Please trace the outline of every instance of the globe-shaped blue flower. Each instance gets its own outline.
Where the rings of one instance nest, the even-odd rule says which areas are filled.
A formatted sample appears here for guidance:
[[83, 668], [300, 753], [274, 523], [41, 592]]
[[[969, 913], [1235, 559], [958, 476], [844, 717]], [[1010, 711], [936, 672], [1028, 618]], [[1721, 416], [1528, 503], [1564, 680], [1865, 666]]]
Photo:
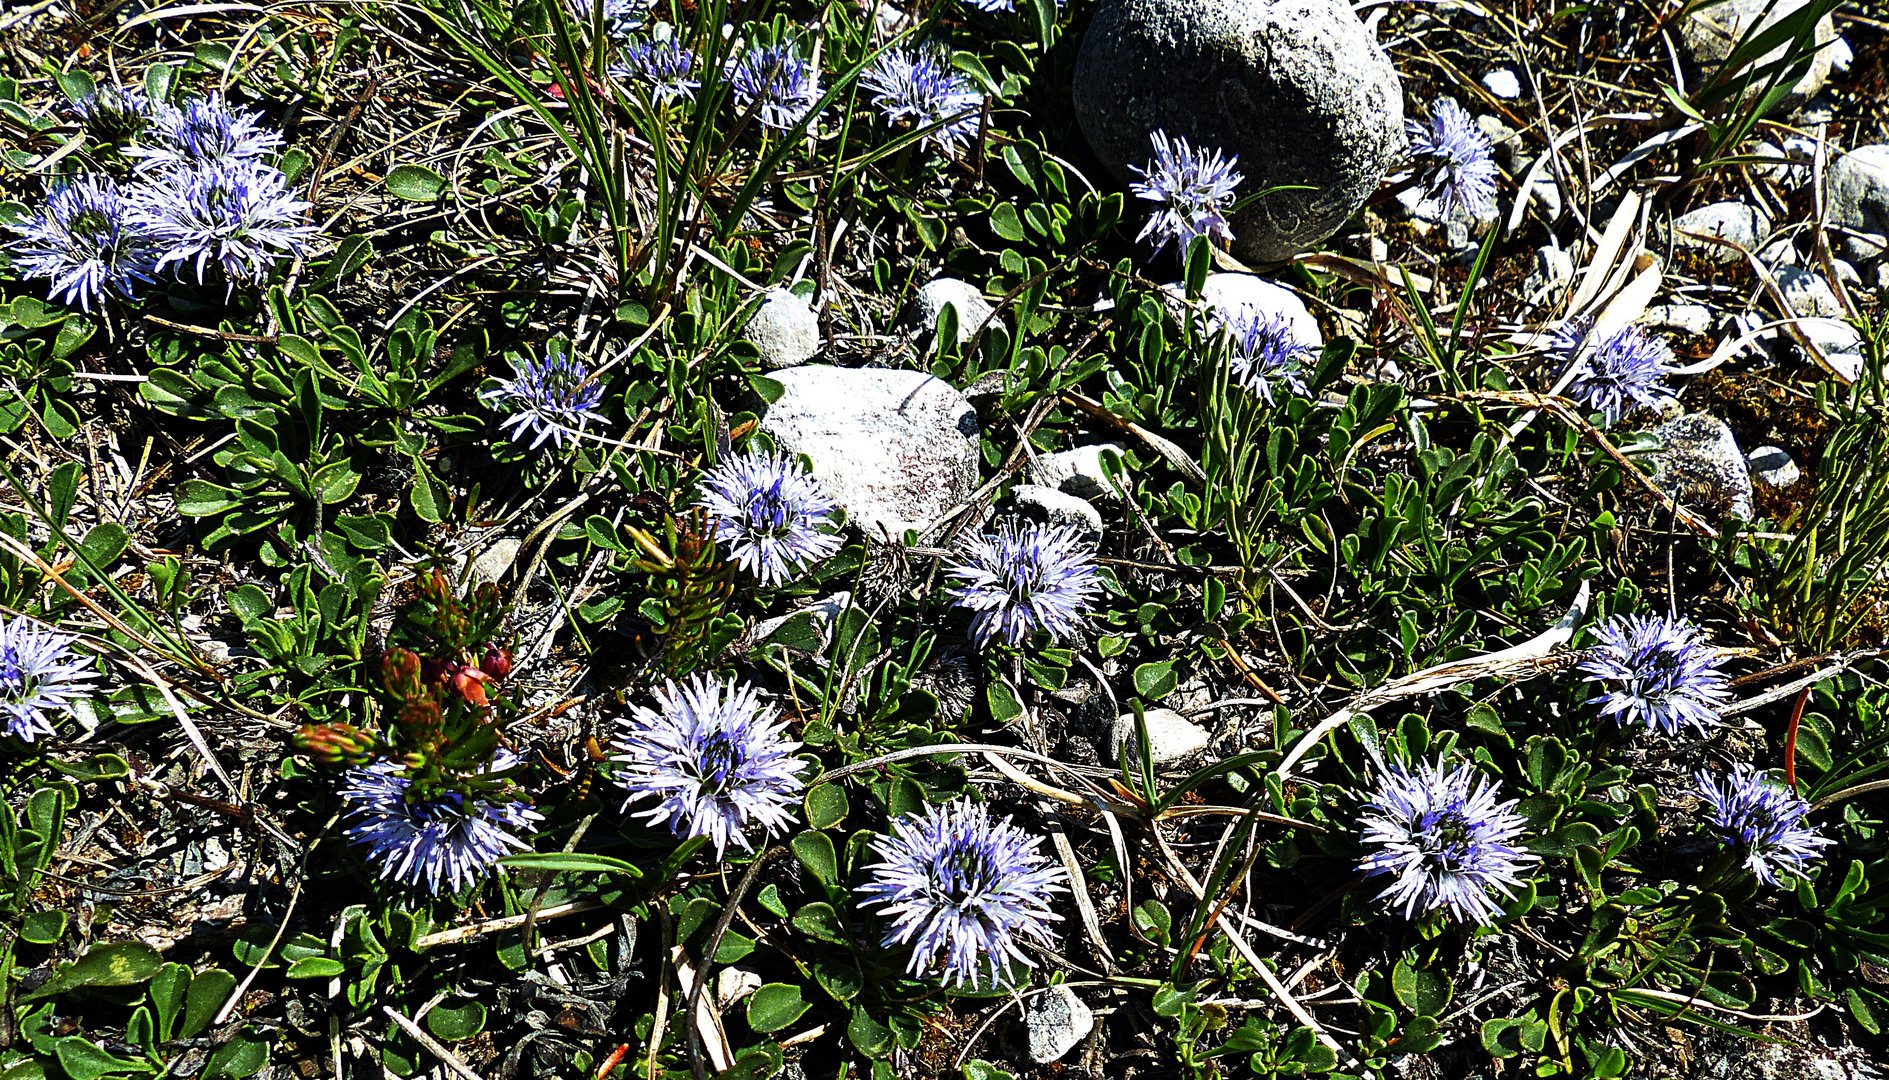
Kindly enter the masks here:
[[980, 647], [997, 640], [1017, 646], [1040, 628], [1059, 641], [1069, 638], [1085, 624], [1087, 610], [1102, 585], [1089, 547], [1073, 527], [1006, 521], [994, 532], [968, 541], [961, 559], [947, 569], [961, 584], [948, 591], [954, 604], [973, 612], [971, 633]]
[[889, 123], [909, 122], [921, 128], [939, 125], [921, 140], [948, 155], [962, 152], [976, 135], [983, 98], [963, 75], [953, 69], [947, 56], [941, 51], [915, 50], [892, 48], [885, 51], [859, 81], [873, 96], [873, 103]]
[[872, 850], [882, 860], [866, 868], [871, 879], [856, 889], [862, 907], [877, 909], [889, 921], [883, 945], [912, 947], [908, 971], [915, 975], [936, 973], [946, 985], [1007, 984], [1017, 968], [1034, 966], [1021, 947], [1028, 942], [1048, 949], [1055, 942], [1049, 925], [1061, 918], [1050, 906], [1056, 893], [1068, 891], [1066, 873], [1040, 851], [1040, 844], [1008, 819], [993, 820], [985, 806], [962, 799], [892, 821], [892, 834], [873, 841]]
[[[482, 880], [501, 858], [530, 847], [520, 834], [528, 835], [542, 817], [524, 801], [508, 799], [491, 801], [449, 790], [427, 795], [414, 792], [412, 780], [401, 766], [389, 761], [378, 761], [346, 771], [339, 793], [351, 823], [344, 833], [351, 842], [366, 848], [366, 856], [380, 878], [435, 895], [456, 893]], [[501, 771], [517, 760], [503, 754], [493, 763], [492, 771]]]
[[137, 284], [154, 281], [156, 258], [151, 239], [135, 219], [123, 192], [110, 177], [90, 175], [60, 182], [50, 190], [40, 211], [11, 228], [20, 235], [5, 246], [12, 254], [14, 270], [22, 277], [49, 279], [48, 298], [89, 312], [110, 294], [133, 298]]
[[765, 128], [781, 131], [790, 130], [811, 114], [821, 98], [818, 71], [789, 45], [782, 44], [751, 50], [733, 62], [730, 77], [735, 103], [744, 110], [751, 110]]
[[206, 285], [212, 280], [211, 267], [217, 268], [227, 283], [263, 281], [277, 263], [299, 256], [317, 229], [304, 220], [311, 204], [294, 196], [284, 175], [274, 166], [247, 158], [186, 164], [164, 170], [131, 188], [131, 221], [149, 240], [156, 253], [156, 270], [172, 269], [180, 276]]
[[729, 456], [702, 477], [698, 504], [710, 515], [715, 535], [737, 564], [765, 584], [779, 584], [839, 550], [841, 539], [829, 530], [838, 507], [796, 460], [781, 454], [756, 451]]
[[1309, 392], [1305, 379], [1310, 372], [1306, 364], [1313, 351], [1300, 342], [1289, 318], [1244, 304], [1226, 317], [1224, 323], [1230, 345], [1229, 368], [1233, 380], [1269, 405], [1277, 405], [1276, 388], [1282, 388], [1294, 395], [1303, 396]]
[[1726, 846], [1743, 855], [1742, 864], [1767, 885], [1777, 885], [1781, 877], [1807, 877], [1809, 865], [1822, 857], [1822, 849], [1833, 842], [1803, 823], [1812, 808], [1811, 804], [1747, 765], [1738, 765], [1722, 785], [1704, 770], [1696, 775], [1697, 791], [1703, 802], [1707, 826]]
[[578, 24], [586, 29], [593, 27], [597, 19], [601, 17], [603, 30], [606, 36], [612, 39], [621, 39], [642, 26], [648, 5], [640, 0], [579, 0], [570, 0], [570, 8]]
[[0, 732], [28, 743], [55, 734], [55, 720], [71, 712], [74, 704], [92, 692], [95, 678], [89, 659], [72, 648], [76, 638], [51, 630], [22, 616], [9, 620], [0, 617]]
[[75, 101], [71, 108], [94, 137], [114, 142], [133, 138], [147, 128], [158, 109], [141, 91], [114, 85], [105, 85]]
[[1392, 876], [1392, 883], [1379, 895], [1401, 909], [1408, 920], [1437, 910], [1488, 926], [1501, 910], [1490, 895], [1512, 896], [1526, 870], [1538, 859], [1518, 846], [1527, 823], [1514, 811], [1515, 801], [1499, 801], [1499, 784], [1482, 777], [1471, 764], [1449, 769], [1440, 761], [1420, 764], [1413, 771], [1398, 763], [1387, 770], [1361, 816], [1363, 846], [1371, 850], [1359, 866], [1368, 876]]
[[1419, 181], [1444, 212], [1460, 207], [1478, 218], [1494, 210], [1499, 171], [1493, 159], [1493, 142], [1476, 124], [1468, 112], [1452, 99], [1441, 99], [1434, 107], [1429, 125], [1412, 119], [1407, 124], [1410, 154], [1417, 162]]
[[1584, 320], [1572, 320], [1555, 333], [1554, 347], [1577, 373], [1569, 388], [1570, 395], [1592, 411], [1599, 413], [1610, 427], [1638, 408], [1652, 405], [1669, 392], [1665, 379], [1672, 371], [1675, 357], [1669, 345], [1633, 325], [1625, 326], [1597, 342], [1588, 342], [1589, 326]]
[[1603, 687], [1589, 702], [1601, 705], [1600, 716], [1613, 718], [1623, 726], [1634, 723], [1671, 735], [1688, 726], [1702, 734], [1718, 721], [1719, 710], [1730, 696], [1728, 678], [1720, 671], [1721, 655], [1705, 643], [1703, 631], [1682, 617], [1626, 615], [1615, 616], [1595, 630], [1598, 639], [1578, 665], [1588, 681]]
[[218, 95], [192, 100], [180, 106], [161, 104], [150, 107], [150, 124], [142, 130], [138, 144], [129, 148], [126, 153], [139, 159], [138, 168], [141, 172], [200, 165], [248, 162], [260, 164], [280, 150], [284, 141], [282, 134], [266, 123], [258, 111], [232, 107]]
[[655, 692], [658, 709], [638, 708], [619, 724], [615, 760], [621, 768], [615, 780], [627, 794], [624, 810], [634, 803], [653, 801], [654, 805], [636, 815], [668, 827], [678, 836], [708, 838], [720, 859], [729, 844], [753, 851], [748, 831], [755, 826], [772, 835], [792, 824], [793, 810], [804, 787], [802, 762], [794, 756], [801, 744], [788, 738], [779, 710], [767, 709], [755, 687], [702, 674], [685, 683], [668, 682]]
[[612, 73], [642, 83], [654, 100], [667, 103], [693, 98], [700, 84], [695, 75], [697, 61], [693, 52], [672, 39], [639, 42], [624, 48], [622, 63], [612, 69]]
[[514, 360], [512, 377], [480, 393], [480, 398], [492, 406], [508, 408], [513, 414], [500, 425], [516, 443], [529, 441], [529, 449], [536, 450], [548, 440], [561, 449], [567, 439], [574, 441], [582, 436], [592, 421], [602, 421], [602, 384], [591, 376], [588, 366], [562, 349], [552, 347], [543, 359]]
[[1243, 175], [1236, 171], [1237, 157], [1228, 157], [1216, 149], [1194, 147], [1184, 138], [1170, 138], [1165, 131], [1155, 130], [1151, 136], [1155, 156], [1148, 167], [1129, 166], [1142, 179], [1129, 185], [1132, 194], [1159, 205], [1136, 239], [1153, 239], [1157, 253], [1172, 240], [1184, 254], [1195, 237], [1204, 236], [1223, 247], [1234, 239], [1228, 217]]

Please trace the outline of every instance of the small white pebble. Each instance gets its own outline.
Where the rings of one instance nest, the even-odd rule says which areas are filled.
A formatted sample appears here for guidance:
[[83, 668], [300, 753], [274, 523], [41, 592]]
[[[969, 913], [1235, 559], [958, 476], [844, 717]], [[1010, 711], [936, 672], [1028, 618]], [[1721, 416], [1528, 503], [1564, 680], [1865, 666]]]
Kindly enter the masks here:
[[1497, 97], [1507, 100], [1512, 100], [1521, 96], [1522, 90], [1518, 77], [1512, 70], [1504, 68], [1494, 70], [1486, 74], [1482, 81], [1484, 86]]

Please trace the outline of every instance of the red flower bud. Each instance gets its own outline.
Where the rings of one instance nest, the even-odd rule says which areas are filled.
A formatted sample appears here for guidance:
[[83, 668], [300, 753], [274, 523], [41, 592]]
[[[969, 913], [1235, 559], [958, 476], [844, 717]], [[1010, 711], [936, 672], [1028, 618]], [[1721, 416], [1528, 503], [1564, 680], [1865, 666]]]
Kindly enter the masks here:
[[502, 680], [508, 677], [512, 668], [512, 657], [509, 650], [489, 645], [479, 667], [494, 680]]

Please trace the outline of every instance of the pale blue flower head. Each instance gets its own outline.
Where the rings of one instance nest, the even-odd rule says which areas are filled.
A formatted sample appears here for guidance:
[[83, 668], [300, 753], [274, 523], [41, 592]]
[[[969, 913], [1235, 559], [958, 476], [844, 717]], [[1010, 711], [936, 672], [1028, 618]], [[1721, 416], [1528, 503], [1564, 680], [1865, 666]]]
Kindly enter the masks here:
[[838, 551], [842, 541], [829, 530], [838, 507], [796, 460], [778, 453], [752, 451], [728, 456], [702, 477], [698, 504], [709, 513], [715, 536], [739, 565], [765, 584], [778, 584]]
[[651, 97], [660, 102], [673, 102], [686, 99], [692, 100], [700, 84], [695, 77], [696, 58], [694, 53], [673, 39], [637, 42], [623, 50], [623, 63], [613, 70], [613, 74], [633, 79], [646, 86]]
[[93, 692], [95, 676], [88, 658], [71, 648], [76, 638], [51, 630], [22, 616], [7, 620], [0, 616], [0, 733], [28, 742], [55, 734], [55, 720], [71, 712], [75, 703]]
[[[612, 39], [622, 39], [642, 26], [648, 5], [640, 0], [601, 0], [601, 15], [603, 30], [606, 36]], [[569, 0], [570, 8], [577, 22], [587, 29], [593, 27], [599, 15], [598, 0]]]
[[1173, 240], [1184, 254], [1195, 237], [1204, 236], [1222, 247], [1234, 239], [1228, 217], [1243, 177], [1235, 168], [1238, 159], [1211, 148], [1195, 148], [1183, 137], [1170, 138], [1162, 129], [1151, 134], [1154, 156], [1148, 167], [1129, 166], [1142, 179], [1130, 185], [1131, 192], [1142, 199], [1159, 204], [1136, 239], [1154, 239], [1157, 253]]
[[208, 285], [215, 266], [227, 283], [264, 281], [278, 263], [298, 257], [318, 229], [304, 220], [311, 204], [295, 196], [281, 170], [256, 160], [228, 160], [184, 165], [156, 173], [133, 187], [129, 196], [132, 223], [148, 238], [157, 254], [156, 270], [172, 269], [181, 278]]
[[1601, 705], [1600, 716], [1613, 718], [1623, 726], [1636, 723], [1672, 736], [1687, 726], [1702, 734], [1718, 721], [1719, 711], [1730, 697], [1729, 680], [1720, 670], [1721, 654], [1706, 643], [1702, 630], [1684, 618], [1626, 614], [1614, 616], [1596, 629], [1597, 641], [1586, 653], [1579, 666], [1587, 680], [1603, 688], [1588, 703]]
[[[993, 14], [1013, 12], [1017, 10], [1017, 0], [965, 0], [966, 5], [984, 12]], [[1055, 6], [1060, 8], [1063, 0], [1056, 0]]]
[[1808, 866], [1822, 857], [1822, 849], [1832, 843], [1803, 822], [1814, 807], [1795, 793], [1747, 765], [1737, 765], [1722, 786], [1704, 770], [1696, 776], [1698, 794], [1703, 801], [1707, 826], [1724, 845], [1743, 855], [1742, 864], [1767, 885], [1779, 885], [1779, 877], [1808, 877]]
[[1490, 894], [1512, 897], [1528, 868], [1538, 860], [1519, 845], [1526, 823], [1513, 809], [1516, 801], [1499, 801], [1499, 784], [1481, 776], [1471, 764], [1449, 769], [1441, 761], [1419, 764], [1413, 771], [1398, 763], [1388, 768], [1361, 816], [1362, 844], [1371, 851], [1359, 866], [1369, 876], [1391, 875], [1393, 882], [1378, 896], [1401, 908], [1407, 920], [1438, 910], [1488, 926], [1501, 910]]
[[1411, 156], [1416, 160], [1419, 182], [1445, 213], [1459, 207], [1478, 218], [1494, 211], [1499, 172], [1493, 158], [1493, 142], [1458, 103], [1448, 98], [1436, 102], [1429, 125], [1413, 120], [1407, 122]]
[[941, 51], [888, 48], [859, 80], [873, 96], [873, 103], [889, 123], [909, 122], [918, 128], [940, 125], [922, 140], [947, 155], [962, 152], [976, 135], [984, 96], [973, 88], [967, 78], [953, 68], [947, 55]]
[[763, 127], [783, 131], [792, 129], [811, 114], [822, 96], [817, 70], [789, 44], [752, 49], [731, 63], [730, 77], [735, 101], [742, 110], [751, 110]]
[[751, 828], [775, 835], [789, 827], [804, 784], [801, 761], [794, 756], [801, 744], [789, 738], [779, 709], [768, 709], [753, 686], [700, 674], [685, 683], [668, 682], [655, 692], [657, 709], [637, 707], [619, 726], [614, 760], [620, 767], [615, 780], [627, 793], [625, 811], [632, 803], [652, 801], [656, 804], [638, 814], [682, 837], [704, 837], [713, 843], [718, 860], [730, 844], [752, 852]]
[[16, 273], [24, 278], [47, 278], [49, 298], [88, 312], [110, 293], [131, 299], [139, 282], [152, 282], [156, 260], [150, 238], [141, 230], [118, 184], [107, 176], [89, 175], [57, 182], [39, 211], [13, 228], [20, 236], [6, 244]]
[[514, 360], [512, 376], [479, 394], [488, 405], [506, 408], [513, 414], [500, 425], [516, 443], [530, 440], [529, 448], [535, 450], [548, 440], [561, 449], [567, 439], [577, 442], [592, 421], [601, 421], [603, 385], [591, 376], [588, 366], [561, 348], [553, 346], [543, 359]]
[[260, 163], [280, 150], [284, 141], [281, 133], [265, 123], [259, 111], [232, 107], [218, 95], [192, 100], [179, 107], [161, 103], [150, 108], [151, 123], [141, 133], [139, 142], [126, 152], [141, 159], [137, 167], [141, 172], [206, 164]]
[[996, 532], [969, 540], [961, 558], [947, 569], [962, 584], [948, 591], [955, 605], [973, 612], [971, 633], [980, 647], [998, 639], [1009, 645], [1018, 645], [1040, 628], [1059, 641], [1069, 638], [1085, 623], [1087, 609], [1102, 586], [1091, 552], [1074, 527], [1005, 520]]
[[1638, 408], [1650, 406], [1669, 393], [1665, 378], [1673, 373], [1674, 355], [1669, 345], [1631, 324], [1596, 342], [1589, 341], [1591, 324], [1579, 318], [1564, 323], [1554, 335], [1553, 346], [1565, 361], [1575, 366], [1576, 374], [1568, 393], [1590, 410], [1599, 413], [1608, 427]]
[[[435, 895], [456, 893], [482, 880], [502, 857], [530, 847], [524, 839], [543, 818], [524, 801], [501, 798], [492, 799], [450, 791], [421, 794], [401, 766], [385, 760], [350, 769], [343, 775], [340, 795], [351, 823], [343, 832], [351, 842], [366, 848], [366, 856], [380, 878]], [[494, 771], [507, 767], [502, 759], [494, 762]]]
[[94, 137], [112, 142], [122, 141], [134, 137], [147, 127], [160, 106], [155, 106], [141, 91], [107, 84], [73, 103], [73, 110]]
[[1021, 945], [1054, 946], [1050, 924], [1062, 918], [1050, 907], [1056, 893], [1068, 891], [1067, 874], [1040, 850], [1041, 844], [1007, 819], [993, 820], [985, 806], [961, 799], [892, 821], [892, 834], [875, 839], [871, 849], [882, 861], [866, 867], [871, 879], [856, 889], [862, 908], [876, 908], [889, 924], [882, 945], [912, 947], [908, 970], [913, 975], [937, 974], [946, 985], [1009, 984], [1018, 969], [1034, 966]]
[[1275, 389], [1282, 388], [1294, 395], [1304, 396], [1310, 392], [1305, 379], [1311, 373], [1307, 365], [1314, 352], [1299, 340], [1293, 322], [1285, 316], [1250, 305], [1242, 305], [1223, 319], [1230, 347], [1229, 364], [1232, 379], [1269, 405], [1277, 404]]

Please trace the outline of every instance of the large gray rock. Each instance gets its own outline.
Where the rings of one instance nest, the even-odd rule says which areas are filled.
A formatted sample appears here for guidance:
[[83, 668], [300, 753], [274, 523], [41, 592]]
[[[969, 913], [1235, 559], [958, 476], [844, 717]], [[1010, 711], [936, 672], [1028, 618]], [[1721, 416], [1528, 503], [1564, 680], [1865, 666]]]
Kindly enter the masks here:
[[805, 300], [785, 289], [774, 289], [767, 293], [745, 327], [744, 336], [755, 345], [765, 370], [772, 371], [805, 363], [819, 351], [821, 343], [820, 330], [817, 316]]
[[823, 489], [846, 509], [850, 521], [874, 538], [896, 541], [906, 529], [925, 528], [966, 501], [979, 484], [978, 425], [975, 410], [953, 386], [924, 372], [803, 365], [774, 373], [784, 392], [766, 408], [760, 425], [784, 451], [806, 454]]
[[1651, 429], [1660, 446], [1646, 456], [1653, 481], [1680, 503], [1721, 516], [1750, 521], [1753, 515], [1753, 485], [1748, 463], [1727, 423], [1706, 413], [1693, 413], [1680, 416]]
[[1864, 343], [1857, 329], [1845, 319], [1819, 317], [1798, 319], [1797, 325], [1832, 369], [1852, 382], [1861, 375], [1864, 365]]
[[921, 339], [929, 338], [936, 328], [938, 318], [947, 306], [954, 311], [956, 322], [956, 341], [960, 346], [968, 344], [988, 320], [993, 325], [1003, 325], [1000, 321], [991, 319], [994, 309], [974, 285], [956, 278], [940, 277], [928, 282], [918, 290], [905, 314], [907, 327]]
[[[1209, 732], [1176, 711], [1162, 708], [1144, 709], [1143, 718], [1147, 727], [1153, 765], [1167, 765], [1180, 761], [1206, 748], [1210, 742]], [[1132, 712], [1121, 715], [1113, 726], [1110, 736], [1110, 750], [1117, 760], [1134, 760], [1138, 758], [1138, 751], [1135, 716]]]
[[1826, 174], [1827, 223], [1840, 231], [1839, 241], [1848, 256], [1859, 263], [1867, 263], [1881, 257], [1889, 246], [1889, 145], [1879, 144], [1857, 148], [1831, 164]]
[[1693, 251], [1715, 264], [1743, 263], [1745, 257], [1737, 250], [1709, 238], [1726, 241], [1745, 251], [1756, 252], [1772, 232], [1772, 224], [1767, 215], [1751, 205], [1736, 201], [1722, 201], [1697, 208], [1675, 219], [1672, 224], [1672, 241], [1675, 248]]
[[[1323, 348], [1324, 340], [1317, 320], [1301, 299], [1290, 290], [1254, 275], [1241, 273], [1212, 273], [1203, 282], [1200, 299], [1210, 314], [1220, 321], [1232, 319], [1243, 311], [1283, 319], [1290, 328], [1297, 343], [1315, 352]], [[1175, 283], [1163, 287], [1178, 304], [1184, 302], [1185, 284]]]
[[1844, 313], [1841, 303], [1827, 279], [1820, 273], [1785, 266], [1776, 273], [1779, 287], [1793, 315], [1808, 317], [1841, 317]]
[[[1724, 62], [1740, 41], [1753, 32], [1760, 33], [1808, 5], [1811, 0], [1723, 0], [1709, 5], [1694, 5], [1691, 13], [1680, 21], [1681, 44], [1701, 70], [1712, 71]], [[1832, 16], [1826, 14], [1816, 25], [1814, 33], [1818, 51], [1791, 93], [1797, 98], [1809, 98], [1829, 82], [1837, 37]], [[1745, 70], [1756, 71], [1783, 58], [1791, 44], [1786, 41]], [[1752, 95], [1762, 90], [1762, 81], [1754, 80]]]
[[1098, 510], [1086, 500], [1051, 487], [1032, 484], [1016, 484], [1012, 490], [1012, 502], [1025, 516], [1049, 525], [1071, 527], [1089, 537], [1099, 537], [1104, 530], [1104, 523]]
[[1133, 179], [1128, 166], [1144, 166], [1151, 157], [1150, 134], [1156, 130], [1237, 156], [1243, 197], [1280, 185], [1305, 185], [1308, 189], [1275, 192], [1250, 204], [1233, 219], [1233, 253], [1247, 262], [1284, 261], [1335, 233], [1401, 161], [1405, 145], [1401, 83], [1391, 61], [1345, 0], [1101, 0], [1077, 59], [1073, 97], [1078, 121], [1098, 158], [1123, 184]]
[[1095, 1020], [1093, 1012], [1071, 988], [1058, 983], [1024, 1000], [1023, 1013], [1028, 1053], [1032, 1061], [1038, 1064], [1046, 1064], [1059, 1060], [1093, 1031]]

